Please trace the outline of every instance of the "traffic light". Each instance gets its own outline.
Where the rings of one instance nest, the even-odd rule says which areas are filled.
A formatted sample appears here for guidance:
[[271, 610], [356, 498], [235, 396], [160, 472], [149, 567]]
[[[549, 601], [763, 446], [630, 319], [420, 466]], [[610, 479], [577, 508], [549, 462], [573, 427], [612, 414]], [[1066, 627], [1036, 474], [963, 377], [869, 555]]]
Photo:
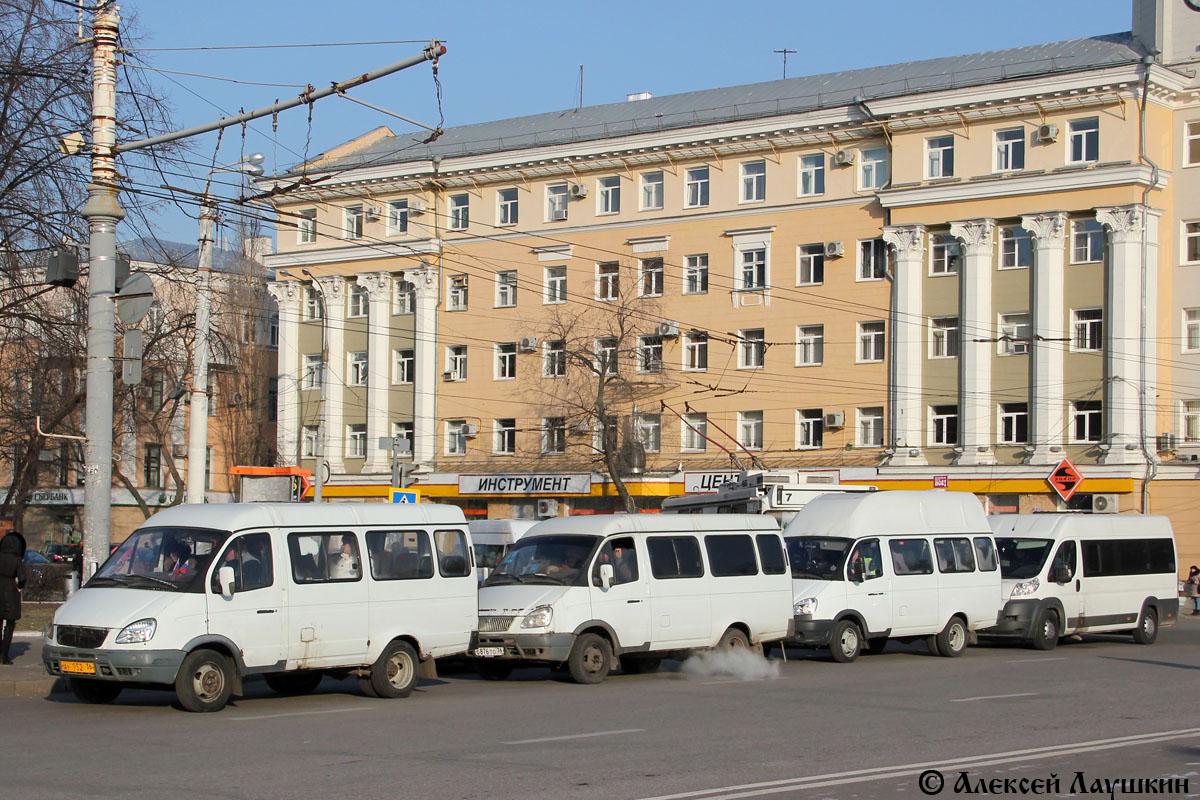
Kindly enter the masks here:
[[78, 256], [73, 250], [59, 249], [51, 252], [46, 272], [45, 283], [55, 286], [70, 287], [76, 283], [79, 275]]

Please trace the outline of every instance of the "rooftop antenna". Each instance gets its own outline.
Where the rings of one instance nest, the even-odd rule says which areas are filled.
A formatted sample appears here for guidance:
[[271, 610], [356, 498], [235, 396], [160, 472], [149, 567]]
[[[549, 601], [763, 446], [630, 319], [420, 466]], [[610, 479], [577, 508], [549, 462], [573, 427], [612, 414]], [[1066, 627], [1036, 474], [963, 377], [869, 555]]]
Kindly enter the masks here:
[[584, 68], [584, 64], [580, 64], [579, 67], [578, 90], [578, 103], [577, 110], [581, 110], [583, 103]]
[[784, 49], [776, 49], [772, 51], [777, 54], [782, 54], [783, 58], [783, 78], [787, 79], [787, 58], [788, 54], [794, 54], [798, 52], [795, 50], [783, 48]]

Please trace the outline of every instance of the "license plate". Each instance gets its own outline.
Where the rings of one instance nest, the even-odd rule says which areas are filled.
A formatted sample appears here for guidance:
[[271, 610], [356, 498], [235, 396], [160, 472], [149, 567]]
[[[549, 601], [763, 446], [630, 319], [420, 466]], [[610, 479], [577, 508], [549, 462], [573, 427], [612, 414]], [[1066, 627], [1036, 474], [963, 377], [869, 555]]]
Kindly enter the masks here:
[[82, 674], [95, 674], [95, 665], [93, 662], [73, 661], [60, 661], [61, 670], [65, 673]]
[[474, 656], [479, 657], [499, 657], [504, 655], [505, 651], [504, 647], [484, 647], [482, 648], [476, 648], [473, 653]]

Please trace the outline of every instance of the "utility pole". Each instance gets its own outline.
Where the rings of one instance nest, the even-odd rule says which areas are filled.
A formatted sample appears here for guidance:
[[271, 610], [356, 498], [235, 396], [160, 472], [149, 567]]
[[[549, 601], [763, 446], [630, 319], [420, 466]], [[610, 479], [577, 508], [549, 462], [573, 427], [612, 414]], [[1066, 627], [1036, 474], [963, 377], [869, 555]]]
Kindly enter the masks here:
[[776, 49], [772, 51], [777, 54], [782, 54], [783, 58], [783, 78], [787, 79], [787, 58], [788, 54], [794, 54], [798, 51], [784, 48], [782, 49]]
[[203, 503], [206, 485], [207, 439], [209, 405], [208, 382], [208, 359], [211, 304], [211, 269], [216, 210], [215, 204], [206, 193], [199, 218], [200, 232], [198, 244], [198, 256], [195, 334], [193, 346], [193, 377], [190, 402], [189, 436], [186, 499], [187, 503]]

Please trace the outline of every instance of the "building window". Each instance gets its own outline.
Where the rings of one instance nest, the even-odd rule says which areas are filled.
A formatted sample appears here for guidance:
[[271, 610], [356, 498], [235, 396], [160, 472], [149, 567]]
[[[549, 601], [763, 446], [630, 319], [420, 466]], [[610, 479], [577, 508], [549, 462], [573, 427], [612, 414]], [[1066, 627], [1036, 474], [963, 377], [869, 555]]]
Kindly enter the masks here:
[[858, 322], [858, 363], [871, 363], [883, 361], [885, 356], [885, 323], [881, 321]]
[[348, 311], [347, 316], [351, 318], [357, 318], [366, 317], [368, 313], [369, 300], [367, 288], [356, 284], [352, 284], [348, 293]]
[[516, 271], [502, 271], [496, 273], [495, 294], [495, 301], [496, 307], [516, 307], [517, 275]]
[[957, 238], [950, 234], [931, 234], [931, 274], [936, 275], [957, 274], [960, 270], [962, 255], [961, 246]]
[[412, 314], [415, 310], [415, 285], [408, 281], [396, 281], [394, 285], [393, 308], [393, 314]]
[[414, 382], [415, 372], [415, 351], [411, 349], [399, 349], [393, 351], [393, 384], [410, 384]]
[[597, 214], [602, 215], [620, 213], [620, 177], [605, 177], [598, 180]]
[[366, 455], [366, 423], [361, 424], [351, 424], [346, 426], [346, 456], [353, 458], [364, 458]]
[[449, 230], [467, 230], [469, 223], [469, 195], [464, 193], [449, 196]]
[[567, 296], [566, 267], [561, 265], [554, 267], [547, 267], [544, 272], [544, 303], [553, 304], [566, 302]]
[[505, 188], [497, 191], [497, 226], [508, 226], [517, 225], [519, 220], [518, 190], [514, 188]]
[[305, 354], [305, 366], [302, 383], [302, 389], [319, 389], [322, 381], [322, 354]]
[[560, 454], [565, 453], [567, 440], [566, 421], [562, 416], [542, 419], [542, 442], [541, 449], [544, 454]]
[[515, 343], [497, 343], [495, 347], [495, 380], [510, 380], [516, 378], [517, 360], [517, 349]]
[[494, 430], [493, 453], [500, 455], [510, 455], [516, 452], [516, 420], [511, 418], [494, 420]]
[[297, 212], [297, 244], [310, 244], [316, 242], [316, 216], [317, 214], [316, 209], [304, 209]]
[[765, 200], [766, 161], [759, 161], [745, 162], [741, 164], [741, 189], [740, 202], [757, 202]]
[[823, 439], [823, 416], [822, 409], [806, 409], [796, 411], [796, 449], [818, 449], [822, 447]]
[[634, 426], [636, 439], [643, 447], [646, 453], [658, 453], [661, 449], [661, 414], [637, 414], [634, 420]]
[[685, 176], [685, 207], [691, 208], [709, 206], [709, 167], [699, 167], [686, 170]]
[[448, 296], [447, 311], [464, 311], [468, 309], [468, 276], [464, 275], [455, 275], [450, 277], [450, 287]]
[[662, 171], [641, 173], [641, 210], [658, 210], [664, 207], [664, 180]]
[[933, 179], [950, 177], [954, 176], [954, 137], [950, 135], [926, 139], [926, 178]]
[[684, 370], [689, 371], [703, 371], [707, 369], [708, 351], [708, 334], [701, 332], [691, 332], [685, 334], [683, 338]]
[[162, 473], [162, 446], [157, 444], [145, 444], [143, 462], [143, 486], [150, 488], [163, 488]]
[[387, 233], [393, 235], [405, 234], [408, 230], [408, 222], [409, 212], [407, 200], [391, 201], [388, 206]]
[[999, 319], [999, 340], [998, 355], [1022, 355], [1028, 353], [1031, 334], [1029, 313], [1020, 313], [1000, 314]]
[[277, 348], [279, 344], [279, 312], [274, 312], [269, 315], [267, 333], [267, 345], [272, 348]]
[[1100, 351], [1103, 347], [1103, 309], [1096, 308], [1094, 309], [1072, 309], [1072, 351]]
[[958, 444], [958, 410], [956, 405], [939, 405], [931, 407], [930, 444], [934, 446], [946, 446]]
[[883, 280], [886, 276], [888, 257], [887, 243], [881, 238], [877, 239], [863, 240], [859, 242], [859, 259], [858, 280], [862, 281], [871, 280]]
[[797, 254], [797, 285], [816, 285], [824, 282], [824, 271], [825, 261], [823, 244], [818, 243], [798, 246]]
[[664, 267], [662, 258], [653, 258], [640, 260], [640, 297], [656, 297], [663, 295], [664, 281]]
[[618, 358], [617, 339], [609, 337], [595, 339], [596, 369], [603, 376], [615, 376], [619, 375], [618, 366]]
[[1088, 163], [1098, 161], [1098, 148], [1099, 118], [1092, 118], [1069, 121], [1069, 163]]
[[343, 238], [351, 240], [359, 239], [363, 237], [364, 215], [363, 205], [357, 204], [356, 205], [348, 206], [343, 209]]
[[740, 269], [737, 288], [743, 290], [761, 290], [767, 287], [767, 275], [766, 252], [765, 248], [754, 248], [740, 251]]
[[366, 351], [359, 351], [357, 352], [351, 352], [348, 357], [349, 361], [348, 369], [349, 385], [358, 386], [366, 386], [368, 378], [368, 355]]
[[544, 343], [543, 350], [543, 377], [554, 378], [566, 376], [566, 345], [564, 340], [552, 340]]
[[317, 426], [304, 426], [303, 430], [302, 453], [302, 457], [307, 458], [316, 458], [317, 444], [319, 430]]
[[663, 339], [659, 336], [643, 336], [638, 338], [638, 371], [642, 373], [660, 373], [662, 369]]
[[1072, 441], [1077, 443], [1094, 442], [1100, 442], [1102, 435], [1102, 405], [1100, 401], [1075, 401], [1072, 405]]
[[689, 413], [683, 415], [682, 422], [681, 450], [685, 452], [705, 452], [707, 444], [707, 419], [704, 413]]
[[953, 358], [959, 356], [960, 348], [960, 340], [959, 321], [957, 317], [933, 318], [930, 323], [930, 358]]
[[825, 157], [823, 153], [799, 157], [799, 196], [811, 196], [825, 194]]
[[1184, 225], [1184, 243], [1183, 250], [1186, 263], [1200, 263], [1200, 222], [1186, 222]]
[[809, 326], [798, 326], [797, 334], [796, 366], [820, 366], [823, 362], [824, 325], [811, 325]]
[[708, 254], [703, 254], [685, 256], [683, 294], [703, 294], [708, 292]]
[[1001, 248], [1000, 269], [1008, 269], [1029, 268], [1032, 262], [1032, 238], [1030, 232], [1020, 227], [1003, 227], [1000, 231], [1000, 240]]
[[413, 453], [414, 433], [414, 424], [411, 422], [393, 422], [392, 427], [392, 437], [407, 442], [407, 448], [401, 448], [401, 454], [411, 457]]
[[747, 329], [739, 331], [740, 344], [739, 349], [739, 362], [738, 367], [742, 369], [750, 369], [763, 368], [765, 364], [765, 354], [766, 346], [764, 329]]
[[546, 190], [546, 222], [567, 221], [568, 188], [566, 183], [547, 185]]
[[1183, 428], [1182, 432], [1184, 442], [1193, 444], [1200, 441], [1200, 400], [1190, 400], [1183, 403]]
[[996, 159], [994, 168], [998, 172], [1023, 170], [1025, 166], [1025, 140], [1023, 128], [1011, 128], [996, 131], [995, 136]]
[[857, 416], [858, 446], [869, 447], [883, 447], [883, 407], [864, 407], [857, 409]]
[[1190, 352], [1200, 351], [1200, 308], [1193, 308], [1184, 310], [1184, 350]]
[[764, 419], [762, 411], [738, 412], [738, 441], [745, 448], [749, 450], [761, 450], [763, 447]]
[[1103, 225], [1095, 219], [1085, 219], [1072, 221], [1072, 263], [1092, 263], [1102, 261], [1104, 252], [1104, 232]]
[[1007, 403], [1000, 405], [1000, 415], [999, 422], [1000, 442], [1004, 444], [1024, 444], [1028, 442], [1028, 405], [1024, 403]]
[[318, 291], [311, 287], [306, 287], [305, 293], [304, 319], [307, 321], [314, 321], [323, 319], [323, 306], [322, 299]]
[[468, 423], [464, 420], [451, 420], [446, 422], [446, 455], [465, 455], [467, 450], [467, 435]]
[[620, 293], [619, 265], [616, 261], [597, 264], [597, 277], [596, 300], [610, 301], [619, 299]]
[[455, 381], [463, 381], [467, 379], [467, 347], [464, 345], [447, 346], [447, 370], [450, 375], [450, 380]]
[[1184, 160], [1185, 166], [1192, 166], [1200, 164], [1200, 122], [1188, 122], [1185, 127], [1185, 135]]
[[863, 190], [874, 190], [883, 188], [887, 180], [887, 150], [882, 148], [860, 150], [861, 162], [859, 176], [859, 188]]

